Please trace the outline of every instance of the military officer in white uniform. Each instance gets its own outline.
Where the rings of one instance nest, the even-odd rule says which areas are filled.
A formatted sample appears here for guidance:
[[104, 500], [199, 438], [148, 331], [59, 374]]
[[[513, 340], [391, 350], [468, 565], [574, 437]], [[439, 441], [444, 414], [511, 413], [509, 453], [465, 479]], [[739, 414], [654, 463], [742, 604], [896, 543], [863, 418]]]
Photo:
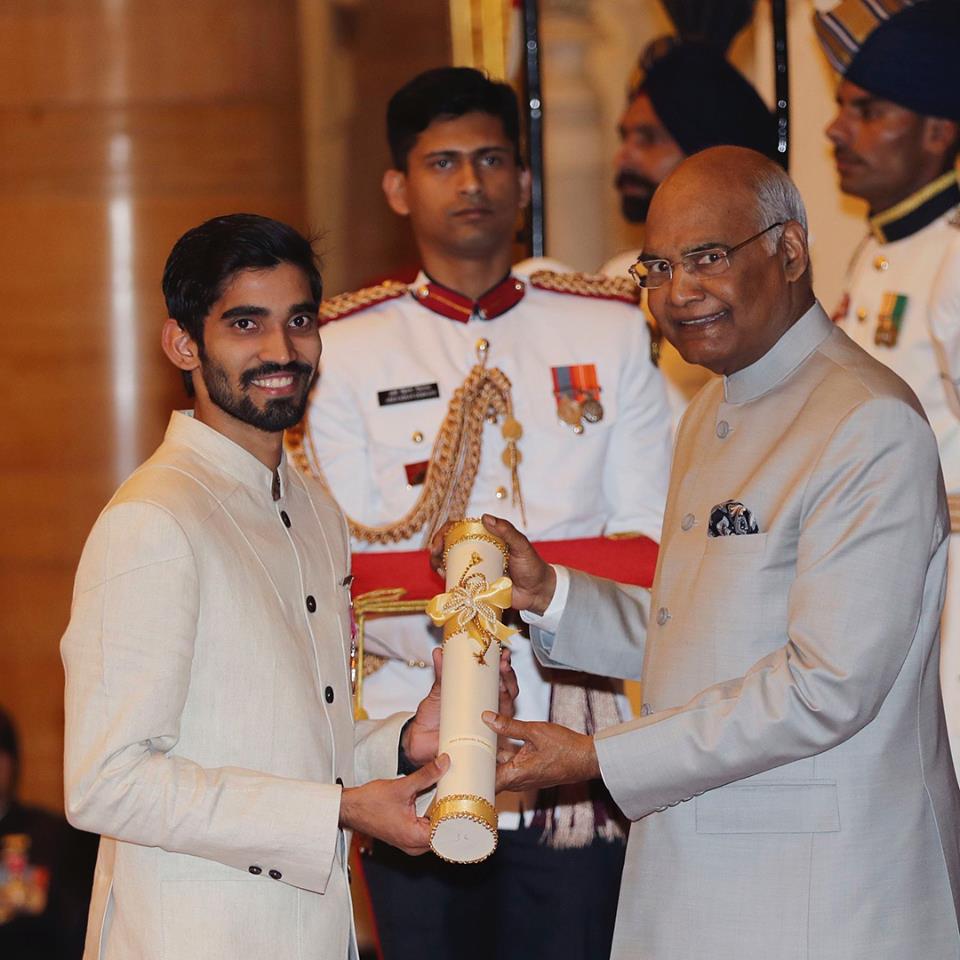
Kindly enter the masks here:
[[[870, 12], [860, 0], [848, 0], [831, 12], [817, 15], [816, 24], [825, 49], [842, 74], [837, 96], [839, 110], [826, 132], [833, 145], [842, 191], [868, 202], [870, 230], [853, 255], [835, 319], [861, 347], [899, 374], [915, 391], [937, 436], [946, 488], [951, 497], [954, 529], [960, 529], [960, 361], [956, 346], [960, 325], [956, 292], [960, 287], [960, 193], [955, 166], [960, 132], [960, 6], [947, 0], [928, 0], [878, 23], [871, 19], [872, 31], [857, 35]], [[942, 672], [945, 702], [955, 761], [960, 767], [960, 536], [951, 538], [951, 572], [944, 614]]]
[[643, 676], [645, 715], [590, 738], [555, 725], [489, 720], [498, 732], [527, 742], [500, 768], [502, 786], [559, 783], [601, 775], [631, 825], [612, 956], [616, 960], [770, 960], [897, 960], [905, 956], [952, 960], [960, 956], [960, 797], [948, 747], [937, 672], [939, 631], [949, 527], [935, 438], [910, 387], [835, 327], [812, 295], [802, 200], [780, 167], [739, 148], [721, 147], [690, 157], [657, 191], [651, 209], [644, 260], [652, 310], [684, 356], [721, 374], [692, 401], [677, 439], [657, 574], [650, 593], [542, 563], [505, 521], [486, 521], [510, 545], [514, 603], [535, 613], [534, 646], [543, 662]]
[[[518, 215], [527, 198], [528, 176], [518, 161], [516, 100], [507, 86], [492, 83], [474, 70], [442, 69], [419, 76], [394, 96], [387, 115], [395, 166], [383, 179], [392, 210], [410, 218], [425, 268], [411, 286], [393, 283], [335, 298], [323, 305], [324, 361], [304, 425], [303, 452], [356, 526], [392, 528], [390, 539], [369, 528], [355, 537], [354, 550], [421, 548], [457, 493], [468, 517], [492, 510], [507, 514], [536, 539], [584, 538], [584, 549], [602, 548], [601, 534], [634, 533], [658, 541], [669, 465], [669, 416], [661, 378], [651, 360], [648, 328], [626, 281], [542, 272], [527, 276], [511, 273], [511, 247]], [[501, 796], [501, 841], [491, 865], [449, 870], [437, 877], [435, 914], [413, 918], [406, 898], [423, 888], [425, 864], [366, 862], [386, 960], [407, 956], [598, 957], [608, 952], [622, 852], [615, 823], [594, 793], [578, 794], [576, 823], [560, 827], [551, 810], [538, 810], [534, 793]], [[467, 445], [480, 459], [471, 491], [460, 478], [436, 494], [441, 511], [425, 524], [402, 523], [432, 480], [425, 469], [458, 388], [487, 371], [497, 385], [502, 406], [494, 422], [481, 422]], [[364, 706], [373, 715], [416, 702], [431, 683], [430, 652], [439, 637], [421, 618], [372, 622], [367, 649], [388, 659], [364, 684]], [[522, 639], [511, 650], [520, 688], [517, 711], [528, 719], [547, 719], [553, 688]], [[572, 692], [598, 724], [616, 720], [616, 702], [609, 692], [564, 684], [561, 694], [553, 687], [554, 713]], [[542, 907], [547, 875], [582, 891], [560, 918]], [[495, 925], [475, 913], [452, 937], [449, 916], [471, 917], [470, 897], [500, 896]]]

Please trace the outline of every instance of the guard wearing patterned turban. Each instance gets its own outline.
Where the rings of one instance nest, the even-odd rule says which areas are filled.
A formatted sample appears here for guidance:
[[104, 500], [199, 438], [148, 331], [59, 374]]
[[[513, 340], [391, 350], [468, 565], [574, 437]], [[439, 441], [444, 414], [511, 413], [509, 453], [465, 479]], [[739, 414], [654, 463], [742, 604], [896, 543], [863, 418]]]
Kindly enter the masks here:
[[[869, 230], [852, 257], [835, 319], [858, 344], [898, 373], [915, 391], [937, 436], [954, 531], [960, 531], [960, 195], [956, 166], [960, 133], [960, 7], [956, 0], [927, 0], [913, 4], [897, 0], [845, 0], [831, 10], [815, 14], [815, 27], [828, 58], [841, 75], [837, 93], [838, 112], [826, 131], [834, 149], [841, 190], [867, 202]], [[960, 532], [951, 537], [948, 585], [941, 635], [941, 678], [955, 766], [960, 767]]]

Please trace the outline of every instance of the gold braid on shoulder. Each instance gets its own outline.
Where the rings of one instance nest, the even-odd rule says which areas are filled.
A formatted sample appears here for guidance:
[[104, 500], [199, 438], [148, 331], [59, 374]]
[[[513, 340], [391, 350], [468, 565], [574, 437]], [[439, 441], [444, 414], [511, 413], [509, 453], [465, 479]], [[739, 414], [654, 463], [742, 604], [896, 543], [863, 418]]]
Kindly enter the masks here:
[[[403, 542], [424, 529], [423, 544], [428, 545], [434, 534], [448, 519], [460, 519], [464, 516], [480, 464], [485, 421], [497, 422], [502, 418], [501, 433], [506, 443], [502, 456], [503, 463], [511, 471], [512, 503], [519, 507], [525, 525], [526, 520], [518, 470], [522, 456], [516, 444], [522, 435], [522, 427], [513, 415], [510, 380], [499, 368], [486, 368], [486, 353], [480, 350], [480, 359], [454, 394], [433, 446], [422, 490], [414, 505], [406, 515], [395, 522], [381, 525], [367, 525], [347, 516], [350, 532], [355, 539], [369, 543], [384, 544]], [[297, 427], [287, 432], [286, 444], [290, 458], [301, 470], [316, 477], [330, 494], [330, 487], [325, 479], [306, 418]]]

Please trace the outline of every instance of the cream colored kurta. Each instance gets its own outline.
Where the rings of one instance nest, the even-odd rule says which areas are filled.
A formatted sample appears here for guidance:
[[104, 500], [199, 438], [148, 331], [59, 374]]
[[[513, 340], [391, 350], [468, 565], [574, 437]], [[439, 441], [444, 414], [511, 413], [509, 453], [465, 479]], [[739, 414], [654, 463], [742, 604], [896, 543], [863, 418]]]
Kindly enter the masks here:
[[[957, 960], [960, 948], [956, 910], [960, 885], [960, 800], [948, 750], [937, 672], [948, 528], [936, 443], [915, 397], [900, 380], [850, 342], [817, 306], [807, 313], [755, 364], [704, 389], [689, 408], [678, 438], [657, 574], [649, 597], [581, 574], [572, 575], [567, 603], [555, 637], [532, 631], [544, 662], [631, 676], [644, 676], [644, 716], [596, 736], [603, 781], [632, 821], [612, 956], [621, 960], [902, 960]], [[758, 534], [708, 537], [710, 508], [731, 499], [753, 511]]]
[[353, 724], [350, 693], [349, 552], [344, 519], [325, 493], [281, 462], [276, 501], [273, 473], [242, 448], [190, 416], [173, 414], [163, 445], [123, 484], [100, 516], [87, 541], [77, 574], [71, 620], [61, 645], [66, 674], [66, 797], [68, 817], [77, 827], [102, 834], [85, 956], [122, 960], [234, 960], [240, 955], [341, 960], [355, 953], [343, 834], [338, 825], [341, 785], [396, 773], [400, 716], [382, 724]]

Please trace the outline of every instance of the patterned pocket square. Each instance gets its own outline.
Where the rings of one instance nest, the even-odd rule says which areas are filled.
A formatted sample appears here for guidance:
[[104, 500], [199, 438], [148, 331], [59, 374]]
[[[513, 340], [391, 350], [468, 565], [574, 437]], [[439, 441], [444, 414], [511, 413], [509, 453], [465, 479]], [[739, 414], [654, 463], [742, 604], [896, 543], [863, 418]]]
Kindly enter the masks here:
[[717, 537], [733, 535], [759, 534], [759, 527], [751, 511], [738, 501], [728, 500], [713, 507], [710, 513], [708, 528], [708, 536]]

